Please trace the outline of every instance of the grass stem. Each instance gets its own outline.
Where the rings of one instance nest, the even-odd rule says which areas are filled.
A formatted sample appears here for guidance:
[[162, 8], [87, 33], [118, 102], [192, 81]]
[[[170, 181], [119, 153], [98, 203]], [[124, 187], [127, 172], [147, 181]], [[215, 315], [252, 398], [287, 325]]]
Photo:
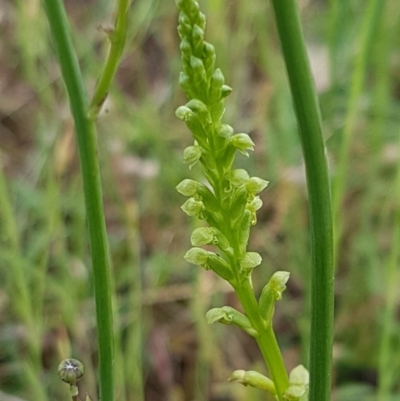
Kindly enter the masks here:
[[88, 226], [93, 269], [97, 324], [99, 355], [99, 392], [101, 401], [112, 401], [114, 394], [114, 380], [113, 367], [114, 353], [111, 296], [108, 248], [103, 205], [99, 166], [97, 158], [97, 135], [94, 119], [88, 117], [88, 101], [84, 88], [81, 74], [76, 55], [73, 48], [68, 21], [62, 0], [43, 0], [45, 5], [49, 23], [59, 59], [63, 79], [68, 93], [71, 109], [75, 123], [75, 128], [80, 156]]
[[293, 0], [272, 0], [278, 30], [291, 88], [305, 162], [308, 188], [311, 238], [312, 298], [310, 361], [310, 401], [330, 401], [333, 325], [334, 256], [333, 247], [333, 231], [330, 188], [322, 134], [320, 112], [302, 31], [297, 1]]

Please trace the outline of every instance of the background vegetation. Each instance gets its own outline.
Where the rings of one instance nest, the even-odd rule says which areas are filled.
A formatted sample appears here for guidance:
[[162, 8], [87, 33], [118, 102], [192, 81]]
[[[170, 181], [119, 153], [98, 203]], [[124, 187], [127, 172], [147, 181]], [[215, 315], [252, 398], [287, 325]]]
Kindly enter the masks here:
[[[183, 178], [201, 176], [196, 167], [189, 173], [182, 163], [182, 150], [191, 143], [191, 136], [173, 112], [185, 100], [177, 82], [181, 66], [176, 28], [177, 10], [173, 1], [135, 0], [132, 6], [128, 46], [104, 112], [99, 121], [99, 140], [108, 232], [112, 257], [117, 360], [116, 385], [118, 401], [182, 401], [265, 400], [264, 392], [225, 382], [233, 369], [265, 369], [252, 339], [232, 327], [208, 326], [204, 316], [209, 308], [223, 304], [238, 305], [229, 288], [212, 274], [187, 264], [182, 257], [189, 246], [189, 220], [180, 210], [182, 199], [174, 188]], [[0, 144], [2, 169], [0, 173], [0, 400], [68, 400], [68, 389], [56, 378], [58, 361], [70, 355], [82, 359], [87, 369], [80, 388], [96, 398], [96, 355], [94, 306], [81, 183], [71, 117], [40, 0], [17, 0], [0, 2]], [[398, 313], [400, 218], [399, 134], [400, 130], [400, 8], [397, 0], [317, 0], [301, 1], [303, 23], [319, 92], [334, 192], [337, 244], [336, 298], [333, 384], [335, 400], [399, 400], [400, 348]], [[256, 0], [211, 0], [202, 2], [208, 21], [207, 37], [217, 47], [218, 63], [234, 91], [227, 101], [226, 120], [240, 132], [248, 132], [256, 144], [255, 158], [239, 160], [252, 174], [270, 180], [270, 187], [262, 195], [264, 204], [252, 236], [250, 249], [260, 253], [265, 263], [254, 272], [254, 285], [260, 289], [274, 270], [289, 270], [291, 275], [287, 291], [275, 314], [275, 326], [288, 369], [307, 361], [309, 337], [309, 258], [307, 202], [301, 153], [289, 91], [269, 2]], [[113, 2], [67, 0], [66, 4], [73, 29], [73, 35], [89, 91], [93, 89], [108, 44], [98, 27], [112, 22]]]

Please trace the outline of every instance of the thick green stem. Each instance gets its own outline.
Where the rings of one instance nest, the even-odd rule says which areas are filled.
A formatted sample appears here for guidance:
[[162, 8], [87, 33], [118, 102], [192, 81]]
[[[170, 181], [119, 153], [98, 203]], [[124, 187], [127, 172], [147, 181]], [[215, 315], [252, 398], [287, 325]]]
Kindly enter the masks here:
[[88, 103], [83, 84], [81, 74], [72, 44], [69, 25], [62, 0], [43, 0], [45, 5], [49, 23], [58, 54], [62, 75], [69, 97], [71, 110], [74, 118], [81, 163], [86, 209], [93, 268], [99, 351], [99, 368], [100, 372], [99, 383], [100, 400], [105, 401], [112, 401], [114, 389], [113, 366], [113, 333], [111, 299], [110, 277], [107, 240], [105, 225], [99, 167], [97, 157], [97, 143], [96, 128], [93, 119], [88, 118]]
[[312, 309], [310, 359], [310, 401], [330, 401], [333, 325], [334, 260], [332, 218], [330, 189], [323, 141], [319, 108], [301, 27], [299, 12], [296, 0], [272, 0], [279, 34], [291, 88], [305, 162], [308, 187], [311, 239], [312, 295]]
[[271, 325], [266, 328], [259, 312], [259, 308], [253, 290], [250, 285], [249, 281], [246, 281], [235, 287], [235, 291], [245, 311], [253, 326], [258, 332], [257, 342], [266, 362], [274, 383], [279, 401], [283, 400], [283, 395], [289, 384], [288, 376], [286, 371], [281, 352]]

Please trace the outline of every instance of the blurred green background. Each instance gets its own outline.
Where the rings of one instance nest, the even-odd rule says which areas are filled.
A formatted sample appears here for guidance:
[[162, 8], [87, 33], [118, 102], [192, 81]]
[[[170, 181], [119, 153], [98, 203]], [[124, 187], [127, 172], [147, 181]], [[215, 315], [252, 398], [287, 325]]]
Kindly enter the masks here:
[[[186, 101], [177, 83], [180, 64], [176, 6], [172, 0], [133, 0], [128, 46], [98, 126], [106, 215], [113, 271], [116, 347], [115, 373], [117, 401], [220, 401], [269, 400], [261, 391], [226, 382], [233, 369], [266, 370], [254, 341], [235, 327], [207, 326], [204, 315], [209, 308], [224, 305], [238, 306], [232, 290], [217, 277], [183, 261], [194, 223], [179, 209], [184, 200], [174, 189], [183, 178], [203, 179], [197, 165], [191, 172], [183, 163], [182, 150], [193, 142], [185, 125], [175, 118], [174, 110]], [[69, 106], [40, 0], [1, 0], [0, 5], [0, 281], [0, 401], [68, 401], [68, 388], [57, 377], [58, 362], [71, 355], [85, 362], [86, 372], [79, 386], [96, 400], [96, 326], [81, 178]], [[300, 0], [299, 5], [320, 101], [331, 176], [335, 185], [336, 253], [337, 257], [333, 384], [335, 401], [370, 400], [383, 401], [400, 400], [399, 260], [400, 248], [400, 4], [398, 0]], [[309, 341], [309, 247], [306, 185], [296, 124], [272, 12], [267, 0], [201, 0], [208, 21], [206, 37], [217, 49], [217, 63], [234, 91], [227, 101], [226, 120], [238, 132], [248, 132], [256, 144], [255, 154], [237, 161], [252, 174], [271, 181], [263, 196], [264, 206], [259, 212], [249, 249], [261, 253], [264, 263], [254, 272], [254, 287], [258, 293], [275, 270], [291, 271], [291, 280], [275, 314], [275, 327], [288, 370], [300, 363], [307, 365]], [[113, 0], [65, 0], [87, 89], [92, 93], [108, 44], [100, 28], [112, 24]]]

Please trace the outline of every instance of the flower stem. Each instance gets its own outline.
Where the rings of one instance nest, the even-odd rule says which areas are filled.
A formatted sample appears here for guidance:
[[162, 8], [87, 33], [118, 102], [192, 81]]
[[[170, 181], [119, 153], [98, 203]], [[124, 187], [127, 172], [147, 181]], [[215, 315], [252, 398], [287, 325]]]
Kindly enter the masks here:
[[306, 168], [309, 199], [311, 242], [312, 294], [311, 338], [310, 355], [310, 401], [330, 401], [333, 327], [334, 256], [331, 202], [330, 188], [322, 134], [321, 121], [318, 103], [301, 27], [299, 12], [296, 0], [272, 0], [274, 10], [294, 103]]
[[50, 27], [59, 59], [62, 75], [68, 94], [72, 113], [75, 123], [75, 128], [79, 150], [82, 172], [85, 201], [91, 251], [94, 281], [99, 354], [99, 384], [100, 400], [105, 401], [112, 401], [114, 391], [113, 360], [114, 356], [110, 277], [108, 250], [103, 205], [99, 166], [97, 158], [97, 143], [96, 128], [94, 120], [88, 117], [88, 104], [76, 55], [73, 48], [68, 21], [62, 0], [43, 0], [46, 10]]
[[258, 305], [249, 281], [246, 281], [235, 287], [235, 291], [245, 311], [253, 326], [258, 332], [256, 339], [265, 361], [271, 374], [275, 387], [279, 401], [283, 400], [283, 395], [289, 384], [288, 376], [286, 371], [281, 352], [271, 325], [265, 327], [260, 315]]

